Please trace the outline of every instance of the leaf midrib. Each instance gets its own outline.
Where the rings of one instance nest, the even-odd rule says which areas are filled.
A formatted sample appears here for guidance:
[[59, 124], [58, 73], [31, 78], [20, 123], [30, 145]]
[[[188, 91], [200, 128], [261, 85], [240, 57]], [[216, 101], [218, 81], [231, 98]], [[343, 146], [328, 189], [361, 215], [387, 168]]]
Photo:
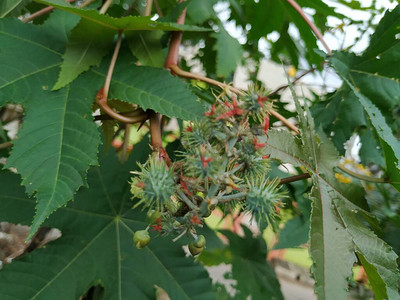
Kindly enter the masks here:
[[63, 268], [49, 281], [30, 299], [36, 299], [41, 293], [43, 291], [55, 281], [58, 277], [62, 275], [62, 273], [68, 269], [86, 250], [108, 229], [114, 222], [114, 217], [111, 222], [106, 225], [89, 243], [87, 243], [85, 247], [80, 251], [78, 253], [67, 265]]
[[61, 127], [59, 128], [62, 128], [59, 140], [59, 154], [56, 166], [56, 170], [52, 190], [44, 208], [42, 211], [42, 213], [38, 218], [37, 214], [34, 219], [34, 222], [42, 219], [44, 215], [48, 214], [47, 210], [52, 202], [55, 194], [57, 185], [60, 175], [60, 168], [61, 164], [62, 152], [64, 137], [64, 128], [65, 120], [67, 113], [66, 113], [68, 102], [70, 90], [69, 84], [66, 88], [66, 93], [64, 99], [63, 113], [61, 123]]

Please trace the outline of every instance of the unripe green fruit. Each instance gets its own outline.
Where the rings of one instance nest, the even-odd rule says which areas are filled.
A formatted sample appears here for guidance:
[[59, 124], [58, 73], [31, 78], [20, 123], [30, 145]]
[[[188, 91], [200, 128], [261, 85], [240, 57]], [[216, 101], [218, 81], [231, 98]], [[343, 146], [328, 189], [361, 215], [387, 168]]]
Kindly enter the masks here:
[[148, 231], [144, 230], [138, 230], [140, 231], [136, 231], [134, 234], [133, 240], [136, 247], [136, 248], [141, 249], [148, 245], [151, 239], [149, 234]]
[[194, 256], [195, 256], [201, 253], [204, 249], [204, 247], [199, 247], [201, 248], [196, 247], [193, 242], [190, 242], [188, 246], [190, 253]]
[[206, 240], [204, 236], [203, 235], [199, 235], [195, 241], [193, 241], [193, 245], [198, 248], [204, 248], [206, 244]]
[[149, 224], [156, 224], [158, 219], [161, 218], [162, 214], [161, 212], [154, 210], [148, 210], [146, 217], [147, 220]]

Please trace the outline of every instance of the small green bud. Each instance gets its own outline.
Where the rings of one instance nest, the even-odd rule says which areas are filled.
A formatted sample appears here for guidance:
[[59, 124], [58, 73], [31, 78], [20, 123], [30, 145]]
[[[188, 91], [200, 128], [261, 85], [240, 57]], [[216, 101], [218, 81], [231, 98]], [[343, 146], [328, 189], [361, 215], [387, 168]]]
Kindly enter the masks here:
[[190, 242], [188, 246], [190, 253], [194, 256], [195, 256], [201, 253], [204, 249], [204, 247], [199, 247], [201, 248], [196, 247], [193, 242]]
[[162, 214], [161, 212], [155, 210], [149, 209], [147, 213], [146, 218], [149, 224], [156, 224], [158, 219], [161, 218]]
[[193, 245], [198, 248], [202, 248], [205, 247], [206, 243], [206, 240], [204, 236], [203, 235], [199, 235], [195, 241], [193, 241]]
[[140, 231], [136, 231], [134, 234], [133, 240], [136, 247], [136, 248], [141, 249], [142, 249], [147, 245], [148, 245], [151, 239], [149, 234], [147, 230], [139, 230]]

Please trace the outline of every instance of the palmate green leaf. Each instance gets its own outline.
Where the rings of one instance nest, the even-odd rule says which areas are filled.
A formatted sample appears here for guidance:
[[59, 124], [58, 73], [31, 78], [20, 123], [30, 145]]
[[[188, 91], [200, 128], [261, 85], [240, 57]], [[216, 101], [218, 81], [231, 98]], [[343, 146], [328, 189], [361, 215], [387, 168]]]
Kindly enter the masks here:
[[1, 66], [0, 73], [0, 106], [10, 102], [17, 101], [23, 105], [33, 97], [42, 98], [44, 94], [49, 94], [46, 90], [50, 89], [53, 82], [57, 75], [57, 70], [61, 62], [61, 56], [67, 41], [67, 34], [76, 24], [79, 18], [62, 12], [54, 12], [46, 24], [42, 26], [35, 26], [31, 24], [22, 24], [19, 20], [13, 19], [6, 19], [0, 20], [0, 40], [2, 47], [0, 54], [0, 62]]
[[[400, 158], [400, 141], [393, 135], [392, 130], [387, 123], [385, 118], [380, 109], [373, 103], [380, 100], [381, 106], [386, 104], [389, 108], [392, 101], [392, 106], [400, 102], [400, 82], [395, 79], [383, 77], [378, 74], [362, 73], [350, 69], [349, 60], [349, 55], [342, 53], [336, 53], [330, 60], [340, 76], [363, 107], [379, 137], [385, 144], [384, 148], [385, 152], [386, 163], [389, 175], [395, 176], [389, 180], [396, 182], [399, 176], [400, 168], [399, 160]], [[392, 185], [399, 190], [399, 183]], [[389, 160], [386, 158], [395, 158], [395, 160]]]
[[53, 88], [55, 90], [62, 88], [74, 80], [78, 75], [87, 70], [92, 66], [99, 65], [102, 59], [109, 51], [112, 48], [115, 31], [114, 30], [89, 21], [83, 18], [72, 31], [70, 35], [65, 53], [63, 57], [63, 62], [61, 66], [61, 70], [57, 81]]
[[[247, 1], [230, 0], [231, 6], [233, 13], [231, 17], [236, 23], [241, 25], [248, 33], [247, 38], [256, 44], [260, 38], [267, 37], [272, 32], [279, 32], [279, 38], [277, 42], [271, 42], [271, 58], [281, 64], [283, 54], [290, 59], [290, 64], [298, 65], [300, 57], [306, 58], [309, 64], [320, 64], [321, 58], [315, 53], [314, 49], [318, 48], [316, 38], [305, 21], [293, 8], [287, 1], [265, 0], [255, 1], [245, 0]], [[321, 0], [314, 1], [296, 1], [304, 8], [311, 8], [317, 12], [313, 15], [314, 21], [322, 32], [324, 32], [326, 21], [328, 16], [343, 17]], [[299, 32], [302, 42], [300, 42], [297, 36], [293, 36], [287, 32], [290, 25], [295, 25]], [[251, 25], [251, 30], [245, 29], [247, 23]]]
[[164, 32], [157, 30], [152, 31], [135, 31], [127, 32], [126, 34], [131, 52], [137, 58], [141, 65], [146, 66], [157, 67], [161, 67], [164, 65], [165, 57], [162, 47], [161, 42], [161, 38]]
[[[137, 104], [145, 110], [149, 108], [155, 111], [170, 117], [175, 117], [187, 120], [193, 120], [201, 118], [206, 109], [198, 102], [196, 97], [192, 94], [184, 82], [173, 76], [165, 69], [141, 66], [137, 66], [130, 55], [120, 55], [116, 64], [112, 79], [109, 97], [114, 98], [131, 103]], [[104, 81], [107, 70], [107, 64], [103, 64], [100, 68], [94, 69], [90, 72], [92, 81], [90, 86], [101, 88]]]
[[[394, 148], [397, 143], [390, 136], [390, 130], [386, 131], [387, 127], [379, 122], [387, 123], [392, 130], [396, 130], [393, 113], [400, 102], [400, 75], [399, 68], [394, 68], [400, 61], [400, 43], [396, 36], [400, 20], [400, 5], [391, 12], [387, 12], [371, 38], [371, 43], [363, 55], [359, 56], [344, 52], [337, 52], [331, 59], [334, 67], [345, 80], [343, 85], [331, 99], [317, 104], [313, 107], [313, 112], [316, 118], [316, 123], [322, 126], [327, 134], [334, 133], [333, 140], [335, 144], [342, 152], [344, 141], [348, 139], [354, 131], [359, 132], [364, 146], [361, 150], [362, 159], [364, 163], [372, 162], [381, 164], [383, 160], [382, 155], [377, 151], [372, 152], [371, 149], [376, 148], [380, 143], [373, 128], [382, 128], [383, 132], [379, 130], [378, 135], [382, 139], [382, 134], [388, 134], [390, 148]], [[392, 161], [386, 159], [387, 169], [393, 169]], [[332, 111], [336, 111], [336, 116], [332, 119]], [[347, 80], [351, 83], [352, 87], [348, 87]], [[371, 108], [366, 110], [369, 106], [371, 101]], [[384, 119], [377, 116], [383, 115]], [[369, 150], [368, 154], [365, 150]]]
[[32, 1], [30, 0], [2, 0], [0, 3], [0, 18], [3, 18], [8, 15], [13, 14], [19, 13], [19, 12], [23, 7], [25, 5], [30, 2]]
[[211, 29], [196, 26], [186, 25], [182, 25], [174, 23], [168, 23], [152, 21], [150, 16], [131, 16], [119, 18], [116, 18], [105, 15], [101, 15], [97, 10], [76, 8], [63, 0], [35, 0], [35, 2], [53, 6], [60, 9], [77, 15], [90, 21], [117, 31], [121, 30], [125, 31], [138, 30], [153, 30], [176, 31], [208, 31]]
[[380, 22], [370, 40], [370, 44], [363, 54], [364, 59], [373, 59], [382, 54], [387, 55], [386, 53], [391, 52], [394, 44], [397, 46], [400, 44], [396, 36], [399, 32], [398, 28], [400, 25], [400, 4], [395, 9], [391, 11], [387, 11], [385, 15]]
[[[77, 18], [62, 12], [56, 12], [45, 26], [36, 26], [29, 24], [23, 24], [17, 20], [1, 20], [0, 25], [0, 42], [3, 46], [0, 55], [1, 70], [0, 97], [0, 105], [7, 103], [19, 103], [24, 106], [26, 113], [22, 127], [15, 142], [10, 156], [7, 161], [6, 167], [16, 167], [22, 177], [27, 193], [31, 195], [35, 194], [37, 201], [36, 213], [31, 230], [31, 235], [37, 230], [42, 222], [56, 209], [64, 205], [71, 199], [78, 188], [85, 183], [85, 173], [89, 166], [97, 163], [97, 148], [100, 142], [98, 131], [91, 114], [91, 108], [95, 91], [87, 88], [85, 80], [55, 92], [48, 91], [56, 76], [61, 60], [62, 43], [66, 41], [66, 33], [76, 24]], [[54, 24], [54, 19], [58, 21], [58, 25]]]
[[35, 194], [37, 201], [36, 213], [31, 230], [31, 234], [35, 232], [41, 224], [51, 213], [71, 200], [75, 192], [80, 186], [85, 184], [85, 174], [88, 166], [97, 164], [97, 148], [100, 142], [99, 133], [91, 115], [91, 108], [93, 101], [93, 94], [88, 90], [84, 88], [84, 81], [78, 84], [74, 84], [54, 93], [47, 93], [45, 107], [42, 99], [32, 98], [27, 105], [26, 114], [23, 125], [14, 144], [11, 156], [7, 160], [6, 167], [16, 167], [23, 179], [22, 183], [26, 188], [27, 194]]
[[201, 24], [206, 21], [210, 19], [214, 19], [218, 17], [214, 11], [213, 6], [219, 1], [215, 0], [192, 0], [189, 4], [187, 8], [187, 17], [192, 23], [197, 24]]
[[[375, 269], [366, 267], [366, 272], [377, 269], [370, 276], [370, 281], [379, 277], [381, 283], [372, 285], [373, 289], [378, 288], [376, 295], [384, 295], [383, 299], [400, 299], [393, 291], [397, 290], [397, 283], [400, 277], [397, 270], [396, 255], [390, 248], [359, 220], [360, 216], [367, 220], [374, 229], [377, 225], [372, 215], [356, 205], [356, 198], [362, 196], [357, 193], [351, 185], [338, 183], [334, 175], [334, 169], [338, 161], [338, 156], [334, 147], [326, 137], [315, 135], [313, 120], [308, 116], [304, 116], [304, 112], [297, 103], [300, 120], [302, 138], [293, 137], [289, 132], [272, 130], [269, 134], [267, 153], [272, 157], [297, 166], [303, 166], [311, 173], [314, 185], [311, 195], [313, 201], [312, 208], [310, 238], [310, 251], [314, 262], [313, 271], [316, 282], [315, 289], [319, 299], [347, 299], [347, 283], [353, 264], [356, 260], [355, 253], [358, 253], [365, 257], [369, 265], [373, 265]], [[374, 245], [373, 250], [365, 245]], [[362, 232], [363, 238], [358, 234]]]
[[216, 64], [217, 76], [221, 77], [225, 77], [235, 70], [237, 66], [240, 62], [243, 54], [243, 51], [240, 44], [237, 39], [233, 38], [222, 26], [218, 32], [211, 35], [213, 37], [217, 40], [214, 49], [217, 53], [217, 59]]
[[[104, 289], [105, 299], [155, 299], [155, 285], [159, 286], [167, 292], [171, 299], [215, 299], [208, 273], [200, 264], [194, 262], [192, 257], [185, 257], [181, 245], [188, 240], [174, 243], [168, 238], [159, 237], [151, 232], [152, 241], [145, 249], [137, 250], [133, 243], [133, 231], [144, 229], [148, 225], [145, 221], [145, 213], [131, 210], [133, 203], [130, 197], [128, 180], [130, 176], [128, 168], [135, 165], [134, 161], [146, 161], [149, 152], [148, 139], [136, 146], [128, 165], [120, 165], [114, 151], [110, 151], [102, 158], [101, 168], [93, 167], [88, 174], [89, 189], [83, 188], [77, 193], [75, 201], [60, 209], [43, 224], [60, 229], [62, 233], [61, 238], [5, 266], [0, 273], [0, 299], [78, 299], [93, 285], [101, 285]], [[33, 215], [34, 201], [26, 197], [18, 186], [18, 175], [2, 171], [0, 175], [1, 182], [7, 183], [0, 196], [0, 220], [28, 224]]]
[[280, 285], [273, 268], [269, 264], [266, 259], [267, 254], [267, 250], [265, 242], [262, 236], [254, 237], [252, 232], [246, 227], [242, 225], [243, 230], [245, 234], [243, 238], [230, 231], [225, 230], [219, 231], [229, 239], [229, 247], [212, 249], [212, 251], [206, 249], [198, 258], [206, 265], [217, 265], [223, 263], [232, 264], [232, 278], [238, 282], [234, 288], [238, 291], [234, 299], [252, 299], [256, 300], [271, 299], [284, 299], [280, 289]]

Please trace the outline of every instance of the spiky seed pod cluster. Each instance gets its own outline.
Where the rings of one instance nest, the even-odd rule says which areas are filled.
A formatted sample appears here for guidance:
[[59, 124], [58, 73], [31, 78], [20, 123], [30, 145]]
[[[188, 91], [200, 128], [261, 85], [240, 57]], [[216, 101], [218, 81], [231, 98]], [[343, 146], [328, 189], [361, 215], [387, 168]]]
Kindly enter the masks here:
[[269, 101], [268, 97], [265, 95], [265, 91], [263, 87], [259, 87], [256, 85], [250, 85], [247, 93], [243, 97], [243, 102], [245, 109], [249, 111], [252, 116], [254, 120], [256, 120], [260, 123], [264, 123], [269, 111], [273, 110], [273, 102]]
[[279, 181], [275, 179], [271, 181], [265, 177], [255, 177], [257, 178], [248, 179], [247, 181], [249, 189], [246, 196], [245, 209], [251, 213], [258, 223], [262, 221], [271, 223], [277, 214], [282, 198], [286, 197], [285, 193], [279, 191], [278, 185]]
[[171, 201], [171, 196], [175, 193], [176, 185], [174, 178], [173, 170], [168, 168], [164, 162], [160, 160], [155, 156], [151, 156], [144, 166], [140, 166], [141, 171], [133, 173], [139, 176], [133, 178], [131, 184], [131, 192], [134, 197], [141, 199], [136, 205], [142, 204], [146, 207], [159, 211], [163, 210], [164, 205]]
[[[238, 97], [234, 96], [230, 97], [225, 93], [216, 97], [216, 101], [205, 115], [205, 120], [189, 125], [184, 132], [182, 141], [185, 151], [179, 153], [180, 159], [168, 166], [157, 158], [151, 157], [131, 181], [131, 191], [133, 196], [141, 200], [137, 204], [142, 204], [152, 211], [149, 221], [151, 227], [158, 232], [165, 234], [175, 232], [180, 236], [186, 233], [196, 235], [196, 226], [201, 226], [204, 217], [208, 216], [216, 206], [224, 206], [229, 209], [240, 203], [242, 208], [252, 214], [258, 220], [271, 221], [276, 213], [275, 209], [284, 195], [277, 186], [277, 180], [268, 179], [269, 165], [269, 159], [264, 155], [267, 144], [267, 132], [269, 128], [269, 115], [273, 106], [265, 95], [265, 90], [252, 86], [247, 94]], [[190, 247], [196, 255], [200, 249], [193, 243]]]

